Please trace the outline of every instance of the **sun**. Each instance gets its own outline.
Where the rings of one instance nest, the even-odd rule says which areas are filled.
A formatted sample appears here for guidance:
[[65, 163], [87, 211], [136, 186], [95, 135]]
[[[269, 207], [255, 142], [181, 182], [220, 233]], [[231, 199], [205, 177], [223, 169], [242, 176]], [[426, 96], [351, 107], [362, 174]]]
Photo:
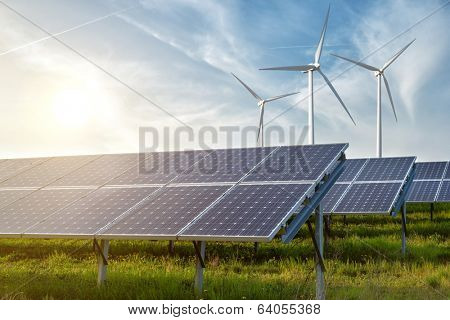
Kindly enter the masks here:
[[92, 99], [90, 99], [89, 94], [81, 90], [71, 89], [67, 89], [58, 92], [54, 95], [52, 103], [53, 114], [60, 125], [71, 128], [77, 128], [85, 126], [89, 121], [92, 115]]

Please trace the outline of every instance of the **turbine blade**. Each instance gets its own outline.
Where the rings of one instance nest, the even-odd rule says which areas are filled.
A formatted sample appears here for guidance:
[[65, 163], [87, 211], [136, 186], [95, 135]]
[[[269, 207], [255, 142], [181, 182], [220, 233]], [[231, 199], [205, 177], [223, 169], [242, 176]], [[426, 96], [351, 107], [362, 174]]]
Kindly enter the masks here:
[[301, 65], [299, 66], [290, 66], [280, 67], [262, 68], [258, 70], [262, 70], [265, 71], [268, 70], [287, 71], [308, 71], [314, 69], [314, 66], [308, 65]]
[[259, 127], [258, 129], [257, 142], [259, 142], [260, 136], [262, 133], [261, 132], [263, 124], [264, 108], [264, 104], [261, 108], [260, 115]]
[[397, 53], [389, 60], [385, 64], [381, 69], [381, 71], [383, 71], [388, 67], [404, 52], [416, 39], [414, 39], [403, 48]]
[[371, 71], [378, 71], [380, 70], [376, 68], [367, 64], [360, 62], [347, 58], [344, 57], [336, 54], [331, 53], [331, 55], [347, 61], [362, 67]]
[[338, 100], [341, 104], [344, 109], [349, 116], [353, 123], [354, 123], [355, 126], [356, 124], [352, 116], [342, 100], [335, 89], [332, 84], [322, 71], [319, 69], [316, 70], [322, 75], [322, 76], [332, 91], [335, 95]]
[[267, 99], [265, 99], [266, 102], [270, 102], [273, 101], [286, 97], [293, 95], [299, 94], [301, 92], [293, 92], [295, 93], [291, 93], [278, 96]]
[[392, 108], [396, 121], [397, 123], [398, 121], [394, 104], [390, 89], [387, 79], [383, 73], [383, 78], [387, 91], [390, 101]]
[[260, 100], [264, 100], [260, 97], [248, 86], [235, 75], [232, 73], [231, 73], [233, 77], [234, 77], [249, 91], [256, 99], [260, 101]]
[[327, 11], [327, 12], [320, 39], [316, 50], [315, 57], [315, 63], [318, 64], [320, 60], [322, 50], [325, 36], [327, 28], [328, 21], [330, 10], [330, 4]]

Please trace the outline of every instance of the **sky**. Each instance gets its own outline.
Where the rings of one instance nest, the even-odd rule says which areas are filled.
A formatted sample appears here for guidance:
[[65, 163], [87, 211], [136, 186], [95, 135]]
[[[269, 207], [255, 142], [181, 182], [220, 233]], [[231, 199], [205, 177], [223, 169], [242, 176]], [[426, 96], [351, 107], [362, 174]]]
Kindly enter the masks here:
[[[449, 2], [440, 0], [353, 1], [235, 0], [220, 1], [204, 0], [78, 0], [1, 0], [53, 35], [79, 52], [76, 54], [52, 38], [40, 41], [48, 35], [0, 3], [0, 157], [4, 158], [83, 154], [139, 152], [139, 128], [147, 127], [154, 135], [146, 135], [145, 146], [156, 146], [158, 150], [255, 146], [259, 111], [255, 100], [229, 73], [235, 73], [261, 96], [268, 97], [296, 91], [300, 94], [266, 105], [265, 115], [266, 142], [272, 145], [305, 143], [304, 127], [308, 124], [307, 75], [303, 73], [259, 71], [262, 67], [307, 64], [312, 62], [327, 8], [331, 4], [330, 17], [320, 69], [329, 77], [356, 121], [355, 127], [322, 79], [315, 75], [315, 143], [349, 142], [348, 158], [375, 156], [376, 110], [376, 80], [373, 73], [331, 56], [335, 53], [379, 67], [411, 40], [417, 40], [385, 73], [390, 85], [398, 117], [396, 123], [384, 86], [382, 97], [383, 129], [383, 156], [414, 155], [421, 161], [450, 160], [450, 63], [450, 4], [430, 16], [432, 12]], [[284, 135], [284, 140], [278, 135], [280, 129]]]

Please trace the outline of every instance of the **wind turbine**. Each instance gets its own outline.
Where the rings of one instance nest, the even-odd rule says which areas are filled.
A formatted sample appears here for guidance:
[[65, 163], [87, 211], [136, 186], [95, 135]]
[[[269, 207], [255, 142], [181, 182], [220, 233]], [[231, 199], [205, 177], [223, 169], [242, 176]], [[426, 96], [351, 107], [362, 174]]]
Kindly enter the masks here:
[[329, 17], [330, 7], [329, 5], [321, 34], [320, 39], [317, 46], [313, 63], [307, 65], [293, 66], [281, 67], [263, 68], [259, 70], [268, 70], [291, 71], [296, 71], [301, 72], [308, 73], [309, 95], [308, 130], [309, 144], [314, 144], [314, 108], [313, 85], [313, 72], [316, 71], [323, 77], [325, 81], [340, 103], [355, 125], [356, 124], [352, 116], [330, 81], [320, 69], [320, 59], [324, 42], [325, 35], [327, 28], [328, 19]]
[[296, 92], [282, 95], [266, 99], [263, 99], [258, 95], [247, 85], [236, 76], [235, 74], [231, 73], [233, 77], [237, 79], [251, 94], [254, 98], [258, 101], [257, 104], [260, 109], [260, 116], [257, 140], [258, 143], [261, 136], [261, 146], [264, 147], [264, 132], [263, 134], [264, 124], [263, 120], [264, 114], [264, 108], [266, 103], [270, 102], [286, 97], [297, 94], [300, 92]]
[[396, 121], [398, 122], [395, 108], [388, 81], [384, 73], [384, 72], [407, 48], [416, 40], [414, 39], [403, 48], [384, 64], [382, 68], [377, 68], [364, 63], [340, 56], [336, 54], [330, 54], [332, 55], [355, 64], [368, 70], [373, 71], [375, 76], [377, 79], [377, 133], [376, 152], [376, 156], [380, 158], [382, 157], [382, 127], [381, 104], [381, 78], [383, 78], [385, 85]]

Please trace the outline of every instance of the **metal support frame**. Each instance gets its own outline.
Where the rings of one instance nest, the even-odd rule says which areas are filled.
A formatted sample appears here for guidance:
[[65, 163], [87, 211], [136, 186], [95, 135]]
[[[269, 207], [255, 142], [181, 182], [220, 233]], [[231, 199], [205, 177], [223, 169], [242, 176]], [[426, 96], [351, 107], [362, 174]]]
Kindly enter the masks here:
[[406, 222], [406, 203], [402, 205], [401, 211], [402, 229], [402, 254], [405, 255], [406, 255], [406, 239], [407, 235]]
[[168, 244], [168, 250], [170, 255], [173, 255], [174, 253], [174, 241], [172, 240], [170, 240]]
[[324, 238], [324, 243], [325, 249], [328, 245], [328, 241], [331, 236], [331, 215], [328, 215], [324, 217], [324, 225], [325, 229]]
[[308, 229], [312, 239], [313, 244], [315, 249], [315, 253], [318, 260], [318, 262], [321, 266], [323, 271], [325, 271], [325, 267], [324, 262], [323, 253], [321, 249], [317, 240], [315, 231], [313, 229], [310, 221], [308, 219], [307, 223]]
[[259, 249], [260, 245], [259, 242], [254, 242], [254, 253], [257, 253]]
[[302, 225], [305, 224], [314, 211], [314, 209], [318, 207], [321, 201], [329, 190], [334, 184], [341, 174], [343, 170], [343, 165], [344, 161], [341, 161], [330, 176], [326, 177], [322, 183], [318, 185], [315, 193], [312, 197], [308, 199], [303, 208], [295, 217], [289, 224], [286, 228], [286, 233], [282, 237], [282, 241], [286, 243], [290, 242], [295, 236], [298, 232]]
[[194, 282], [194, 286], [195, 294], [199, 296], [201, 296], [203, 291], [203, 272], [206, 267], [205, 262], [206, 241], [193, 241], [194, 247], [196, 254], [197, 260], [195, 276]]
[[430, 220], [433, 221], [434, 206], [434, 203], [431, 203], [430, 206]]
[[108, 260], [107, 260], [109, 248], [109, 240], [100, 240], [100, 244], [95, 238], [93, 242], [94, 249], [97, 255], [98, 271], [97, 285], [102, 286], [106, 280], [107, 270]]
[[[323, 210], [321, 204], [316, 208], [315, 219], [315, 233], [313, 237], [312, 235], [314, 245], [316, 249], [315, 259], [316, 261], [315, 265], [316, 273], [316, 300], [325, 300], [325, 281], [324, 277], [325, 267], [323, 257], [324, 242], [323, 221]], [[308, 223], [308, 227], [312, 233], [312, 228], [310, 223]]]

